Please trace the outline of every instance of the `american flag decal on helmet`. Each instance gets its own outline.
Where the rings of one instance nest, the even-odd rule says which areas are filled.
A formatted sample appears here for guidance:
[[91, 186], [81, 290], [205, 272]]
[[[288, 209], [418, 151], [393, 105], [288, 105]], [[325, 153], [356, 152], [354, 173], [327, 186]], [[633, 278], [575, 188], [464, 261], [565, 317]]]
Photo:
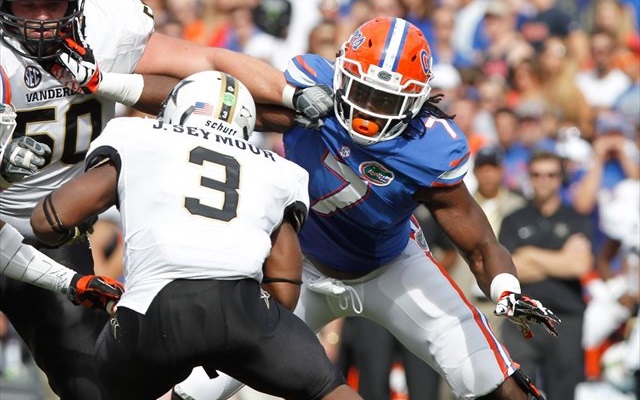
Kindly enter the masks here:
[[212, 116], [213, 111], [213, 107], [212, 104], [204, 102], [196, 102], [193, 114], [208, 116]]

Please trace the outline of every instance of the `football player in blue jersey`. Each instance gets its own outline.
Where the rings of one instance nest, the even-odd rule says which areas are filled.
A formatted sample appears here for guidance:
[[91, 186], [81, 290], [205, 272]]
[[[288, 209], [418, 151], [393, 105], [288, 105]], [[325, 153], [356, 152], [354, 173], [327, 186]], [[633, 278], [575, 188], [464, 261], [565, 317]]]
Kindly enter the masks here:
[[[486, 295], [496, 303], [495, 313], [506, 317], [518, 325], [525, 337], [532, 337], [531, 325], [541, 323], [551, 335], [556, 335], [557, 317], [539, 302], [520, 293], [520, 286], [510, 254], [497, 240], [484, 214], [462, 181], [469, 168], [469, 148], [465, 137], [453, 120], [437, 107], [439, 96], [430, 97], [431, 55], [428, 43], [419, 29], [400, 18], [378, 18], [362, 24], [342, 47], [334, 63], [315, 55], [304, 55], [294, 58], [284, 74], [292, 87], [331, 86], [335, 100], [334, 111], [318, 121], [317, 130], [291, 125], [284, 127], [285, 156], [309, 171], [311, 208], [308, 221], [299, 236], [305, 259], [301, 295], [295, 313], [316, 331], [337, 318], [356, 315], [371, 319], [385, 327], [409, 349], [443, 376], [458, 399], [498, 399], [511, 400], [542, 399], [543, 395], [520, 370], [490, 329], [486, 317], [477, 310], [433, 257], [421, 231], [412, 214], [419, 204], [425, 204], [464, 257]], [[228, 396], [239, 387], [224, 376], [207, 382], [206, 374], [196, 370], [188, 380], [174, 387], [174, 398], [202, 399]]]

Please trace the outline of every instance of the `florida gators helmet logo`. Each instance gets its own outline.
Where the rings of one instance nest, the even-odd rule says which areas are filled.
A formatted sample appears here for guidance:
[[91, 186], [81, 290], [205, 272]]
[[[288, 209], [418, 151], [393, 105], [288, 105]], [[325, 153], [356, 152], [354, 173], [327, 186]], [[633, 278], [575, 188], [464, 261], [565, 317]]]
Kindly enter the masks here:
[[357, 30], [352, 36], [350, 40], [350, 44], [353, 49], [357, 49], [361, 46], [365, 39], [365, 38], [360, 30]]
[[432, 60], [431, 55], [424, 50], [422, 50], [420, 55], [421, 63], [423, 70], [426, 75], [429, 75], [432, 67]]

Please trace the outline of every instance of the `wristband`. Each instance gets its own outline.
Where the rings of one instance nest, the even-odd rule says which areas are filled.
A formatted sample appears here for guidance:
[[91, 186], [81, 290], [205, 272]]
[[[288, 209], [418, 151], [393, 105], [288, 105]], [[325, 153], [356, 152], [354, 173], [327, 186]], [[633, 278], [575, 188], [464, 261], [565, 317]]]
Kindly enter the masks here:
[[102, 72], [102, 79], [100, 82], [97, 93], [103, 97], [123, 104], [127, 106], [132, 106], [136, 104], [140, 98], [144, 87], [144, 80], [141, 74], [126, 74]]
[[501, 273], [496, 276], [493, 279], [490, 286], [490, 295], [491, 299], [494, 303], [498, 303], [500, 296], [506, 291], [520, 294], [521, 292], [520, 284], [518, 280], [514, 275], [507, 273]]
[[277, 278], [268, 277], [264, 276], [262, 282], [263, 283], [288, 283], [298, 285], [302, 285], [302, 280], [297, 279]]
[[290, 109], [295, 110], [295, 106], [293, 104], [293, 99], [295, 92], [295, 88], [287, 84], [286, 83], [282, 93], [282, 101], [283, 105]]

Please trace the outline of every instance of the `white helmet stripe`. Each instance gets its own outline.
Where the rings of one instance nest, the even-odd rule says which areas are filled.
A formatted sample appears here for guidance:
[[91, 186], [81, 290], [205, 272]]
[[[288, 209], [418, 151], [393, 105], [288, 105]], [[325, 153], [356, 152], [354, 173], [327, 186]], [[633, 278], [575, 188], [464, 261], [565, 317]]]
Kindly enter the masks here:
[[400, 18], [394, 18], [391, 27], [392, 30], [391, 37], [388, 41], [386, 48], [384, 52], [385, 56], [381, 68], [388, 71], [396, 69], [402, 49], [404, 45], [406, 37], [405, 33], [409, 27], [406, 21]]

